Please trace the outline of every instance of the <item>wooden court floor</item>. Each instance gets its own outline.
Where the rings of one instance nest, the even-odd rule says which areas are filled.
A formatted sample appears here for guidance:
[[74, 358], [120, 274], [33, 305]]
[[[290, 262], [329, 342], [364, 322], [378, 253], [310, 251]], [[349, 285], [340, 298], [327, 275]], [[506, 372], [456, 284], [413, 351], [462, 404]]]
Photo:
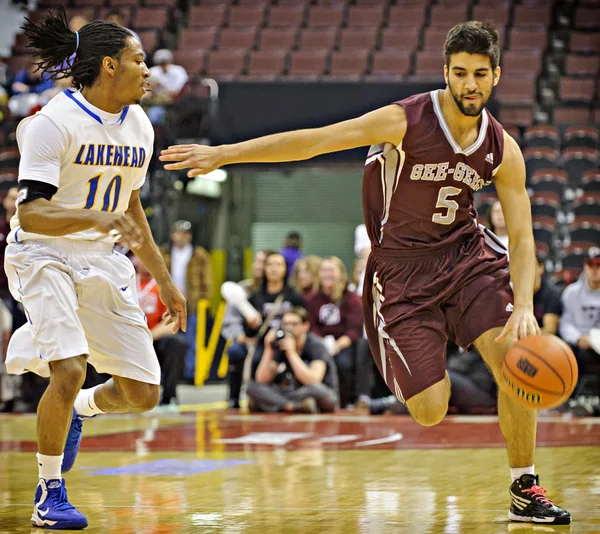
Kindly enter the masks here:
[[[588, 534], [600, 532], [600, 419], [541, 418], [536, 466], [550, 497], [571, 511], [573, 524], [562, 527], [510, 523], [507, 519], [509, 478], [502, 438], [495, 417], [450, 417], [437, 427], [423, 429], [406, 416], [375, 417], [341, 414], [326, 416], [253, 415], [223, 411], [200, 411], [169, 415], [105, 416], [85, 422], [82, 450], [72, 471], [66, 477], [70, 501], [88, 516], [90, 524], [86, 532], [113, 534], [219, 533], [228, 534], [350, 534], [559, 533]], [[37, 476], [35, 456], [35, 417], [28, 415], [1, 415], [0, 420], [0, 534], [50, 532], [32, 528], [29, 522]]]

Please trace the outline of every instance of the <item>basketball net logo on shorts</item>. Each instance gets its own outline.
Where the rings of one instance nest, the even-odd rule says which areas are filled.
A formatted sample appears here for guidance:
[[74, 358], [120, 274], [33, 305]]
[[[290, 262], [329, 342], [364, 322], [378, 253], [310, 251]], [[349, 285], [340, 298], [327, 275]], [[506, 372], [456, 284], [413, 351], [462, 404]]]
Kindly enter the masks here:
[[[449, 162], [431, 164], [415, 164], [412, 169], [410, 179], [414, 181], [420, 180], [425, 181], [444, 181], [451, 174], [454, 181], [463, 183], [476, 192], [486, 185], [490, 184], [492, 181], [485, 181], [479, 176], [478, 172], [463, 162], [459, 162], [455, 168], [449, 168]], [[487, 158], [492, 155], [488, 154], [485, 161], [489, 161]]]

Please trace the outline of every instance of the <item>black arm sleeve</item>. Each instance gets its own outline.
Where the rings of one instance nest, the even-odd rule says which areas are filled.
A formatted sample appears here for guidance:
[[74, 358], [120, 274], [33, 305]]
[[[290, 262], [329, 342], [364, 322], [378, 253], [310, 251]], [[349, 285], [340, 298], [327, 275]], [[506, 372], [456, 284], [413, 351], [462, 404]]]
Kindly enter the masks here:
[[49, 200], [56, 194], [58, 188], [51, 184], [44, 182], [33, 180], [21, 180], [19, 183], [19, 194], [17, 202], [18, 204], [30, 202], [39, 198], [43, 198]]

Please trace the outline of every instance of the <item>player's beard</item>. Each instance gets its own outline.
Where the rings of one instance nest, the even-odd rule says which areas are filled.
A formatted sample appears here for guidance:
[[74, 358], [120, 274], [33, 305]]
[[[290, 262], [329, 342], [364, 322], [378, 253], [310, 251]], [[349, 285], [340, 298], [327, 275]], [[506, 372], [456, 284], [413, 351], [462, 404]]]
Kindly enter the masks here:
[[481, 98], [481, 104], [469, 104], [465, 105], [464, 102], [460, 96], [456, 94], [452, 87], [450, 85], [450, 91], [453, 98], [456, 104], [460, 111], [463, 115], [468, 116], [475, 117], [480, 115], [487, 101], [490, 97], [486, 98], [482, 92], [470, 93], [473, 94], [478, 94]]

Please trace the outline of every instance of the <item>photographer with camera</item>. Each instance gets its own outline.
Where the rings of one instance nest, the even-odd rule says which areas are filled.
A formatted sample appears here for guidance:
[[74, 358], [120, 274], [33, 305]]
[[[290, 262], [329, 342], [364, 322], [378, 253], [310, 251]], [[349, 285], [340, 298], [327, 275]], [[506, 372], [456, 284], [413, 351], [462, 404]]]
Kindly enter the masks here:
[[247, 391], [252, 409], [264, 412], [297, 412], [304, 413], [333, 412], [338, 405], [337, 384], [337, 373], [327, 350], [319, 338], [308, 332], [310, 325], [307, 311], [303, 308], [295, 307], [283, 314], [280, 330], [270, 330], [265, 337], [264, 351], [256, 375], [256, 379], [248, 384]]

